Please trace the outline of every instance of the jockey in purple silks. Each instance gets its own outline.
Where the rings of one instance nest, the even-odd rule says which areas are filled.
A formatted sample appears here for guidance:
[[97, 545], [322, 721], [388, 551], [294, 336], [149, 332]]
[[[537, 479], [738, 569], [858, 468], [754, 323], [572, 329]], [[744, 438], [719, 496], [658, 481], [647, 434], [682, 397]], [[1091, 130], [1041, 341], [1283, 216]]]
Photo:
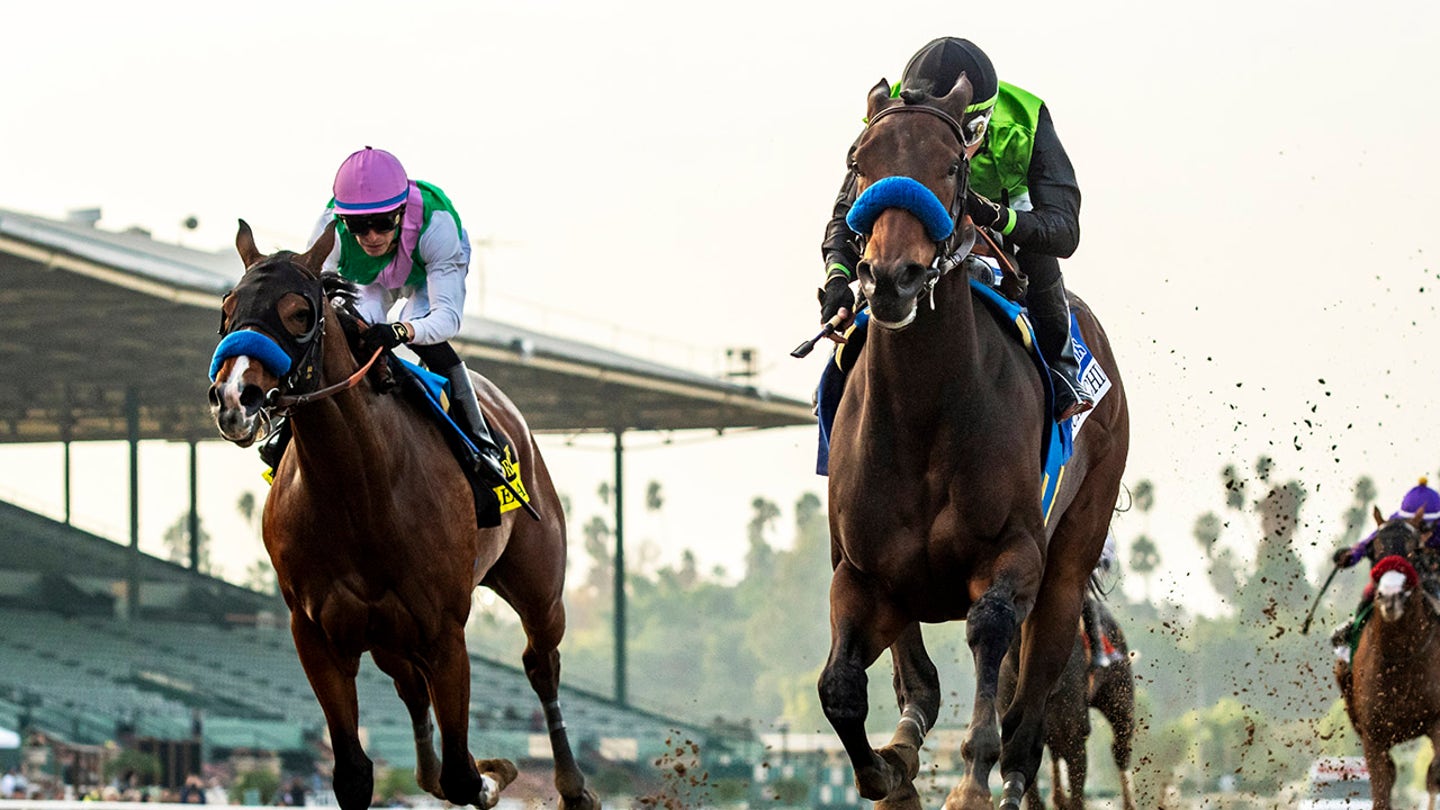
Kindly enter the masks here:
[[[1433, 526], [1436, 520], [1440, 518], [1440, 493], [1428, 486], [1428, 478], [1421, 477], [1417, 485], [1409, 490], [1404, 496], [1399, 510], [1390, 515], [1390, 519], [1403, 518], [1412, 518], [1423, 512], [1426, 526]], [[1372, 543], [1376, 535], [1373, 531], [1355, 545], [1337, 549], [1333, 556], [1333, 562], [1336, 568], [1350, 568], [1369, 557], [1372, 564], [1379, 561], [1373, 558]], [[1354, 622], [1353, 616], [1334, 631], [1331, 640], [1336, 648], [1345, 647], [1348, 653], [1349, 638]], [[1367, 588], [1356, 611], [1357, 615], [1373, 598], [1372, 590]], [[1425, 545], [1432, 548], [1440, 548], [1440, 542], [1432, 535]]]

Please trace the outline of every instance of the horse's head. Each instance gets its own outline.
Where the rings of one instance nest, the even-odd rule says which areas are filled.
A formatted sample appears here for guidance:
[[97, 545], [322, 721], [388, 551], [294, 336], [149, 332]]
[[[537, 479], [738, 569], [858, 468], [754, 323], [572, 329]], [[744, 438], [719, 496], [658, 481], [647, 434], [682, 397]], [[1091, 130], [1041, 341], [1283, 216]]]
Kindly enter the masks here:
[[223, 298], [220, 331], [222, 338], [211, 361], [209, 399], [213, 416], [223, 437], [244, 448], [255, 442], [266, 423], [267, 399], [280, 390], [314, 386], [318, 379], [319, 347], [326, 301], [319, 270], [335, 244], [333, 223], [310, 250], [303, 255], [285, 251], [267, 256], [258, 252], [249, 226], [242, 219], [236, 239], [236, 246], [247, 270], [237, 285]]
[[873, 320], [883, 326], [897, 329], [908, 325], [916, 314], [920, 294], [932, 288], [941, 274], [936, 261], [943, 257], [944, 247], [957, 245], [956, 227], [969, 239], [974, 239], [970, 224], [957, 222], [966, 194], [969, 160], [984, 138], [983, 118], [967, 114], [974, 90], [964, 73], [943, 98], [908, 90], [895, 97], [884, 79], [871, 90], [868, 99], [868, 126], [850, 155], [859, 193], [847, 220], [852, 229], [867, 237], [864, 254], [857, 268], [862, 290], [870, 303]]
[[1397, 620], [1403, 615], [1407, 601], [1419, 585], [1419, 576], [1411, 560], [1430, 537], [1431, 530], [1426, 524], [1423, 508], [1410, 518], [1398, 517], [1386, 520], [1377, 507], [1372, 514], [1379, 525], [1371, 545], [1377, 561], [1370, 572], [1374, 586], [1374, 603], [1381, 619], [1388, 622]]

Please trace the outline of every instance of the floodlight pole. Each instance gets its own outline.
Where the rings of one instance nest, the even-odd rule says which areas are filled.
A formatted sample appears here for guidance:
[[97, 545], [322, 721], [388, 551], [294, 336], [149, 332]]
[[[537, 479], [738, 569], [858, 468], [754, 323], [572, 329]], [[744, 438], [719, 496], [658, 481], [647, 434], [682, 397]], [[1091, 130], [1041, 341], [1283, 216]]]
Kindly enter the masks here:
[[615, 430], [614, 464], [615, 538], [614, 575], [614, 656], [615, 674], [614, 678], [615, 702], [623, 706], [627, 704], [626, 658], [626, 607], [623, 506], [623, 427]]

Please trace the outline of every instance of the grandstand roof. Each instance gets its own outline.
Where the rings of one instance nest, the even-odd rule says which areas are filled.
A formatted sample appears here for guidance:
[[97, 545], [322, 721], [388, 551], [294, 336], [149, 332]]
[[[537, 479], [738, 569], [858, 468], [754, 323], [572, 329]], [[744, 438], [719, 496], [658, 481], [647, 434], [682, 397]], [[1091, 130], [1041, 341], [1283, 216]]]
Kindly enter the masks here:
[[[155, 241], [143, 232], [110, 233], [83, 222], [67, 222], [0, 209], [0, 416], [0, 443], [127, 439], [126, 390], [135, 391], [142, 439], [202, 439], [217, 435], [207, 407], [205, 371], [215, 344], [220, 297], [238, 280], [243, 267], [231, 250], [210, 253]], [[809, 403], [484, 318], [470, 318], [453, 346], [517, 402], [535, 431], [773, 427], [813, 423]]]

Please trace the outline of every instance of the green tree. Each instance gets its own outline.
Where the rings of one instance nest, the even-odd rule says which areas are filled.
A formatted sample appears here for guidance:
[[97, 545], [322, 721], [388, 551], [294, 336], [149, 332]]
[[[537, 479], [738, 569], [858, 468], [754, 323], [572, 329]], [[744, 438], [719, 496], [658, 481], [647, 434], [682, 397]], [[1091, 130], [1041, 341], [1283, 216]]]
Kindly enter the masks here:
[[1157, 545], [1147, 536], [1142, 534], [1132, 543], [1129, 567], [1141, 577], [1145, 584], [1146, 600], [1151, 599], [1151, 576], [1157, 569], [1161, 560]]
[[[168, 560], [181, 565], [188, 565], [190, 560], [190, 521], [188, 512], [180, 514], [174, 522], [164, 530], [162, 537]], [[197, 572], [209, 575], [213, 570], [210, 555], [210, 534], [204, 527], [203, 521], [198, 521]]]

